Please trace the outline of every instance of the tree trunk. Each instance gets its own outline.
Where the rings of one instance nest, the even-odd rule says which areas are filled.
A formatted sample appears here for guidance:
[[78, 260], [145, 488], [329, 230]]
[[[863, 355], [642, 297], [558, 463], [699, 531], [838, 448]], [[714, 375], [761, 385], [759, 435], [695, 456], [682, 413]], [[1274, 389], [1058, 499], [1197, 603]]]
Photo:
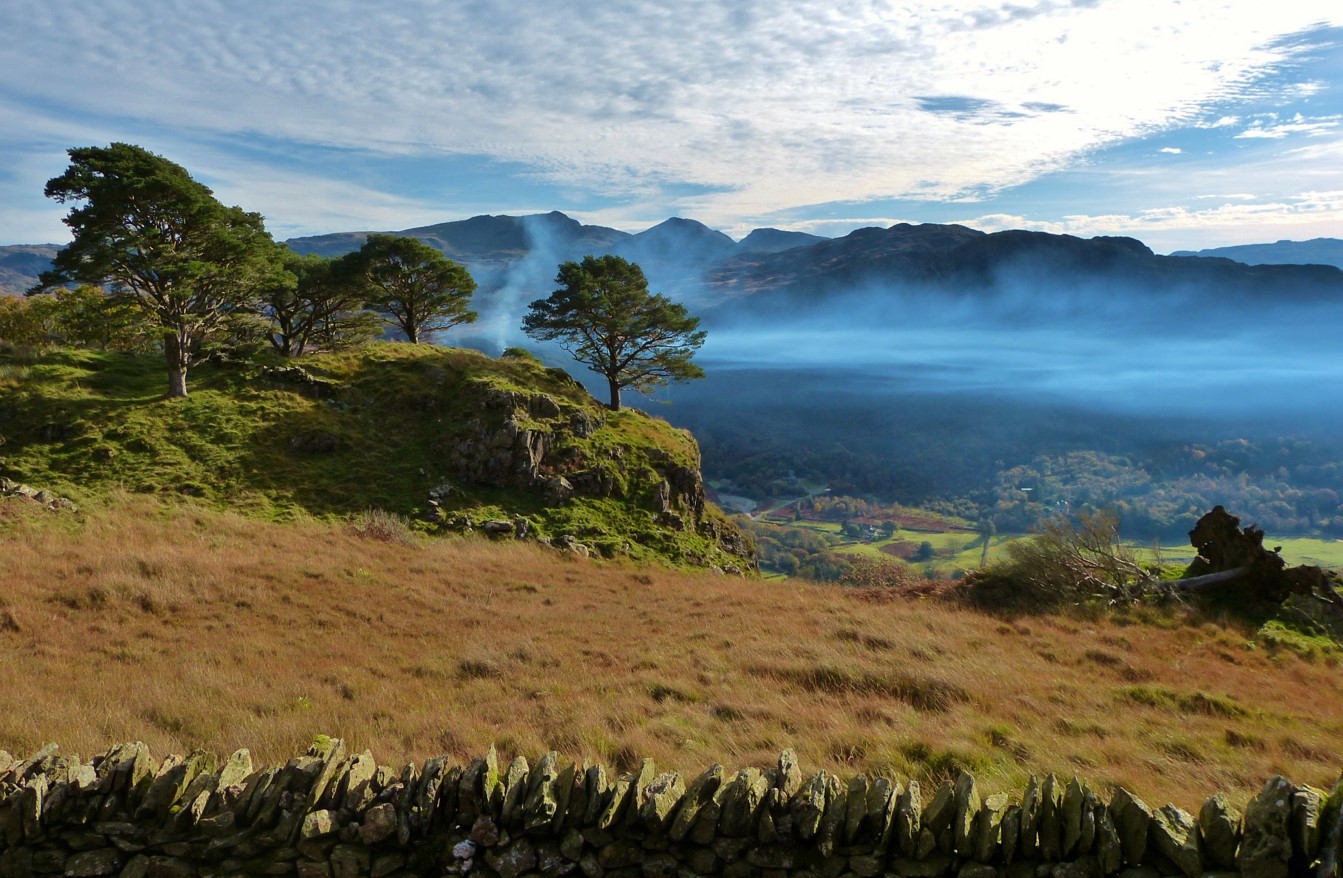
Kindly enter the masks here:
[[608, 378], [610, 394], [610, 402], [609, 407], [614, 411], [621, 411], [621, 386], [615, 378]]
[[187, 374], [189, 363], [189, 342], [183, 337], [185, 333], [169, 332], [164, 335], [164, 350], [169, 376], [168, 398], [184, 398], [188, 396], [187, 383]]

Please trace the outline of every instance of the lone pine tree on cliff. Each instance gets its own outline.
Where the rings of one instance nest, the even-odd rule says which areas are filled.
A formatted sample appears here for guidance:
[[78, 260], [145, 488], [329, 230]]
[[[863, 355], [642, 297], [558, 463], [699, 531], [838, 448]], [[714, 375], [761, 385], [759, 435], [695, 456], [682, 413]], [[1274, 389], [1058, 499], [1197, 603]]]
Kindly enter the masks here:
[[168, 397], [187, 397], [187, 374], [205, 341], [228, 332], [235, 317], [255, 312], [260, 289], [282, 275], [281, 250], [264, 227], [261, 215], [221, 204], [209, 188], [193, 179], [183, 167], [132, 144], [114, 143], [109, 146], [69, 149], [70, 165], [63, 174], [48, 181], [44, 194], [62, 203], [77, 202], [63, 222], [73, 231], [73, 242], [59, 252], [30, 295], [74, 282], [104, 286], [113, 299], [133, 304], [148, 325], [161, 334], [169, 377]]
[[629, 386], [642, 393], [667, 383], [703, 377], [703, 369], [690, 362], [696, 350], [704, 343], [706, 332], [698, 330], [699, 318], [690, 316], [684, 306], [650, 291], [641, 267], [618, 256], [587, 256], [580, 262], [561, 263], [555, 282], [561, 285], [547, 298], [532, 302], [523, 321], [523, 330], [534, 339], [559, 342], [574, 358], [608, 380], [611, 410], [621, 410], [621, 390]]

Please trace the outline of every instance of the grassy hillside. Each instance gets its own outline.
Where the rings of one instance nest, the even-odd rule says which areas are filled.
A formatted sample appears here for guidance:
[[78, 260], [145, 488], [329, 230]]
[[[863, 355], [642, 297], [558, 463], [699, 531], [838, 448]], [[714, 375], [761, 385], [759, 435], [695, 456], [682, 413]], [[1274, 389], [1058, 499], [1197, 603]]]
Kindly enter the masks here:
[[601, 553], [698, 566], [749, 567], [749, 546], [715, 508], [703, 502], [697, 445], [689, 434], [636, 411], [608, 412], [563, 371], [547, 369], [527, 358], [494, 359], [472, 351], [384, 343], [358, 352], [302, 358], [302, 366], [206, 365], [193, 372], [189, 399], [164, 400], [165, 372], [158, 359], [115, 353], [61, 350], [29, 361], [0, 357], [0, 474], [86, 501], [116, 487], [138, 493], [184, 495], [275, 520], [301, 513], [339, 517], [372, 508], [435, 521], [426, 528], [459, 530], [494, 522], [496, 527]]
[[0, 748], [23, 753], [54, 739], [68, 752], [97, 753], [114, 741], [142, 739], [158, 753], [249, 746], [261, 760], [286, 759], [322, 731], [391, 762], [446, 752], [466, 759], [496, 742], [505, 755], [557, 750], [627, 768], [644, 755], [664, 766], [696, 771], [712, 761], [766, 767], [783, 747], [795, 747], [808, 766], [937, 778], [969, 766], [987, 787], [1019, 786], [1030, 772], [1077, 773], [1100, 786], [1122, 784], [1153, 803], [1170, 800], [1192, 811], [1215, 788], [1242, 802], [1274, 772], [1323, 787], [1337, 778], [1343, 746], [1343, 689], [1338, 652], [1320, 643], [1280, 640], [1196, 618], [993, 617], [937, 603], [847, 589], [741, 580], [570, 558], [525, 543], [476, 540], [385, 542], [359, 536], [351, 524], [307, 519], [277, 524], [216, 510], [200, 502], [112, 494], [77, 515], [51, 513], [19, 501], [0, 502], [0, 665], [13, 670], [0, 690]]

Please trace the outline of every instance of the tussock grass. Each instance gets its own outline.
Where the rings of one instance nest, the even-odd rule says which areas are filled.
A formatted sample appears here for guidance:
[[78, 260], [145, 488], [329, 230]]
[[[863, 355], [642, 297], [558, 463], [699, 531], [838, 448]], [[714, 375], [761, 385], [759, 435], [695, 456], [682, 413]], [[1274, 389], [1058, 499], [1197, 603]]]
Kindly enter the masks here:
[[869, 601], [841, 588], [747, 581], [569, 559], [528, 545], [467, 540], [370, 540], [345, 523], [304, 518], [281, 524], [139, 495], [117, 495], [76, 518], [0, 502], [0, 748], [23, 753], [54, 739], [68, 752], [91, 754], [121, 740], [142, 739], [158, 753], [249, 747], [260, 760], [284, 760], [320, 733], [339, 735], [388, 764], [444, 753], [467, 759], [496, 743], [504, 756], [555, 749], [624, 769], [646, 755], [667, 767], [696, 772], [710, 763], [766, 766], [782, 747], [796, 747], [805, 765], [840, 772], [885, 772], [932, 781], [971, 768], [988, 790], [1019, 788], [1029, 773], [1079, 774], [1101, 787], [1123, 784], [1152, 802], [1170, 800], [1191, 811], [1218, 788], [1242, 801], [1274, 772], [1324, 788], [1343, 768], [1343, 684], [1337, 666], [1290, 651], [1249, 647], [1255, 631], [1184, 619], [1153, 626], [1135, 620], [1057, 615], [1007, 621], [928, 600]]

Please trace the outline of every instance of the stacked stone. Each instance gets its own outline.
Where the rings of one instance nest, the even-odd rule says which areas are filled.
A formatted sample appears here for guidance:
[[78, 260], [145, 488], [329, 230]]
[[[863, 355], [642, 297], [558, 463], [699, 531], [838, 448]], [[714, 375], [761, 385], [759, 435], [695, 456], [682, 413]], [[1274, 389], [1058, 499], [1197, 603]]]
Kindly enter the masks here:
[[479, 875], [483, 878], [885, 878], [1076, 878], [1185, 876], [1237, 872], [1249, 878], [1338, 877], [1343, 843], [1343, 781], [1329, 794], [1273, 777], [1240, 816], [1220, 794], [1207, 799], [1196, 818], [1171, 805], [1156, 810], [1121, 788], [1106, 802], [1082, 780], [1032, 779], [1018, 802], [1003, 794], [983, 796], [967, 772], [925, 794], [918, 782], [859, 776], [846, 781], [825, 772], [805, 776], [790, 750], [769, 770], [749, 768], [728, 775], [718, 764], [688, 781], [675, 772], [659, 773], [648, 759], [633, 771], [613, 777], [602, 765], [580, 765], [551, 752], [532, 765], [521, 756], [502, 768], [494, 750], [462, 767], [440, 757], [396, 771], [377, 764], [368, 752], [350, 756], [340, 740], [321, 738], [299, 759], [257, 770], [244, 749], [222, 762], [206, 751], [156, 762], [142, 743], [120, 745], [88, 763], [58, 755], [53, 745], [20, 762], [0, 751], [0, 878], [124, 876], [128, 878], [294, 875], [304, 878], [393, 878], [409, 874]]

